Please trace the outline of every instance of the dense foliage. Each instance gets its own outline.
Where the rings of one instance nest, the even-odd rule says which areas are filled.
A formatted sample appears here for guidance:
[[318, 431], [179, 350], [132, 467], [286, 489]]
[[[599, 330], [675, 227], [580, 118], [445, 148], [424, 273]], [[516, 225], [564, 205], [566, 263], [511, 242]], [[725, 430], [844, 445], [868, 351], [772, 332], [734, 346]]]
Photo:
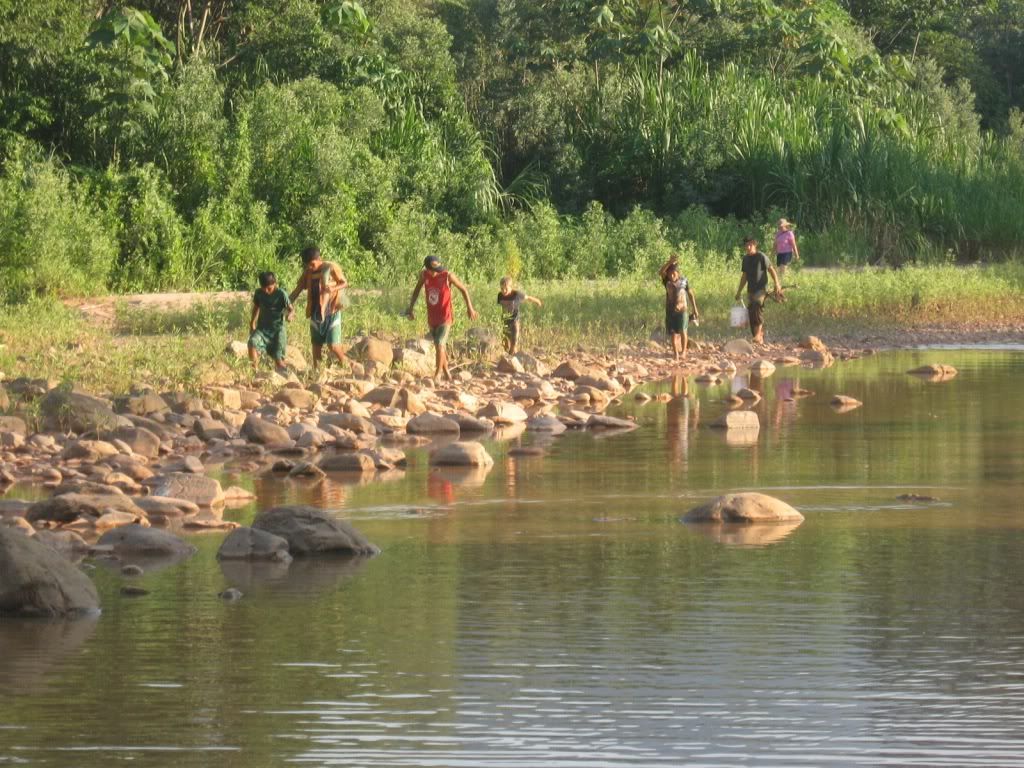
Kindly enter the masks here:
[[429, 248], [460, 270], [483, 278], [507, 271], [541, 277], [618, 275], [648, 269], [675, 247], [698, 259], [732, 247], [741, 233], [784, 215], [799, 222], [807, 259], [821, 263], [999, 259], [1013, 256], [1024, 233], [1024, 0], [686, 0], [364, 0], [138, 0], [131, 8], [94, 0], [0, 0], [0, 292], [11, 300], [46, 292], [251, 286], [255, 271], [271, 267], [293, 277], [297, 250], [316, 241], [359, 282], [386, 283], [409, 273]]

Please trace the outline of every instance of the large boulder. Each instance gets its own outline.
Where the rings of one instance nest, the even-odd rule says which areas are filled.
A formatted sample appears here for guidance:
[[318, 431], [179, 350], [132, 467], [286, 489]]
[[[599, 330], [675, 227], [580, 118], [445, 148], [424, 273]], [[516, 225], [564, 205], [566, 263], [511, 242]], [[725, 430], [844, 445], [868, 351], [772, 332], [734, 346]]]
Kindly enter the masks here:
[[241, 428], [240, 434], [251, 442], [266, 445], [283, 445], [290, 444], [291, 440], [285, 428], [261, 418], [254, 414], [248, 414]]
[[98, 547], [109, 548], [112, 553], [120, 557], [128, 555], [160, 558], [171, 557], [187, 557], [195, 552], [196, 548], [174, 535], [162, 530], [134, 524], [119, 527], [104, 533], [97, 542]]
[[528, 415], [520, 406], [513, 403], [501, 402], [491, 402], [483, 408], [476, 414], [478, 418], [484, 418], [489, 420], [498, 425], [514, 424], [527, 421]]
[[555, 378], [561, 378], [573, 381], [590, 373], [590, 368], [577, 361], [571, 360], [562, 363], [553, 370], [551, 376]]
[[123, 412], [139, 416], [149, 416], [153, 414], [166, 412], [170, 410], [168, 403], [158, 394], [154, 392], [149, 391], [130, 395], [118, 403]]
[[322, 458], [319, 463], [319, 468], [325, 472], [342, 472], [371, 473], [375, 471], [376, 467], [374, 460], [368, 455], [361, 453], [337, 453]]
[[745, 339], [734, 339], [724, 344], [723, 351], [726, 355], [733, 356], [742, 356], [754, 354], [754, 348], [751, 342]]
[[752, 492], [724, 495], [690, 510], [683, 516], [682, 521], [688, 523], [738, 523], [745, 524], [802, 521], [804, 516], [787, 503], [764, 494]]
[[324, 412], [318, 415], [318, 425], [321, 430], [333, 426], [362, 435], [376, 435], [378, 431], [371, 421], [362, 417], [348, 413]]
[[407, 431], [412, 434], [436, 434], [440, 433], [457, 434], [460, 432], [459, 424], [453, 420], [437, 414], [427, 412], [419, 415], [409, 420], [406, 426]]
[[98, 518], [111, 511], [124, 512], [137, 517], [144, 517], [144, 512], [129, 497], [119, 493], [105, 494], [68, 493], [35, 502], [26, 510], [25, 518], [31, 522], [46, 520], [61, 523], [69, 523], [80, 517], [91, 518]]
[[348, 351], [347, 355], [364, 363], [372, 362], [380, 364], [385, 368], [390, 368], [394, 360], [394, 351], [390, 343], [373, 337], [366, 337], [359, 341]]
[[172, 472], [152, 478], [149, 482], [153, 496], [184, 500], [200, 507], [212, 507], [223, 503], [225, 499], [223, 490], [219, 481], [205, 475], [186, 472]]
[[155, 458], [159, 456], [161, 441], [160, 437], [144, 427], [121, 427], [112, 436], [122, 441], [131, 448], [133, 453], [150, 458]]
[[28, 436], [28, 429], [24, 420], [19, 417], [13, 416], [0, 416], [0, 431], [8, 432], [21, 435], [23, 437]]
[[300, 505], [276, 507], [258, 514], [251, 527], [279, 536], [287, 541], [290, 554], [295, 557], [320, 554], [375, 555], [380, 550], [348, 523], [331, 517], [324, 511], [313, 507]]
[[132, 426], [130, 421], [114, 413], [110, 405], [107, 401], [82, 393], [57, 388], [48, 392], [40, 401], [40, 419], [43, 430], [50, 431], [68, 431], [76, 433], [112, 431], [123, 426]]
[[309, 410], [317, 403], [317, 397], [314, 393], [304, 389], [292, 387], [286, 387], [275, 394], [273, 399], [275, 402], [282, 403], [290, 407], [302, 410]]
[[290, 562], [292, 558], [288, 550], [289, 545], [286, 539], [264, 530], [245, 527], [240, 527], [231, 532], [225, 539], [217, 553], [217, 558], [221, 560], [255, 560], [279, 562]]
[[729, 430], [759, 431], [760, 425], [758, 415], [752, 411], [739, 410], [735, 411], [730, 411], [722, 415], [710, 424], [713, 428]]
[[96, 589], [90, 579], [56, 550], [19, 531], [0, 526], [0, 614], [11, 614], [23, 616], [61, 617], [99, 610], [99, 601]]
[[435, 359], [433, 354], [407, 348], [398, 350], [394, 359], [394, 366], [417, 377], [428, 377], [434, 374]]
[[457, 441], [441, 447], [431, 452], [429, 462], [431, 466], [482, 467], [490, 467], [494, 463], [492, 458], [479, 442]]
[[120, 452], [113, 444], [100, 440], [83, 440], [71, 441], [62, 453], [62, 458], [67, 459], [78, 460], [89, 463], [95, 463], [116, 455]]

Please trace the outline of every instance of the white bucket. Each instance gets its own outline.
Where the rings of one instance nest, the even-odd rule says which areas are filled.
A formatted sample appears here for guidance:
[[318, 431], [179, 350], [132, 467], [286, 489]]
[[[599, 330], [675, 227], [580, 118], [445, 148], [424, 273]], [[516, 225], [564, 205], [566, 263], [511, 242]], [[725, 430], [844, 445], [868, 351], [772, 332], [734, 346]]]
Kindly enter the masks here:
[[734, 328], [741, 328], [747, 326], [749, 318], [747, 310], [744, 306], [737, 304], [730, 309], [730, 326]]

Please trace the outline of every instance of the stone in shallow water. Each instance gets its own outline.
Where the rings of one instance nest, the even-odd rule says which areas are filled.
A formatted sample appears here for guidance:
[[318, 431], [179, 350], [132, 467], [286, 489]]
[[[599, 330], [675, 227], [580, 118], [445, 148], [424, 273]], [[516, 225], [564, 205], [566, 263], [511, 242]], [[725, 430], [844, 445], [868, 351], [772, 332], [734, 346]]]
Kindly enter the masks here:
[[681, 521], [688, 523], [768, 523], [792, 521], [801, 521], [805, 518], [801, 513], [785, 502], [770, 496], [755, 492], [740, 493], [724, 495], [688, 511]]
[[287, 540], [290, 554], [296, 557], [317, 554], [375, 555], [381, 550], [368, 541], [349, 523], [331, 517], [322, 510], [307, 506], [283, 506], [273, 508], [258, 515], [252, 524], [254, 529], [266, 531]]
[[20, 531], [0, 526], [0, 614], [57, 617], [98, 610], [99, 602], [96, 590], [90, 579], [57, 551]]

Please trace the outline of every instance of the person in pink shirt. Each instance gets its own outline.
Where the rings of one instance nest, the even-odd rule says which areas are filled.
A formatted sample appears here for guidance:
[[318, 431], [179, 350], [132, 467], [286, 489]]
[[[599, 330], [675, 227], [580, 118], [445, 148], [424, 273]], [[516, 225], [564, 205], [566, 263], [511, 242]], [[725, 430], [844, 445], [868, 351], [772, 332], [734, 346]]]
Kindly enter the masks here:
[[785, 218], [781, 218], [778, 223], [778, 228], [775, 235], [775, 250], [778, 274], [780, 281], [784, 278], [787, 267], [794, 259], [799, 260], [800, 256], [793, 230], [794, 225]]

